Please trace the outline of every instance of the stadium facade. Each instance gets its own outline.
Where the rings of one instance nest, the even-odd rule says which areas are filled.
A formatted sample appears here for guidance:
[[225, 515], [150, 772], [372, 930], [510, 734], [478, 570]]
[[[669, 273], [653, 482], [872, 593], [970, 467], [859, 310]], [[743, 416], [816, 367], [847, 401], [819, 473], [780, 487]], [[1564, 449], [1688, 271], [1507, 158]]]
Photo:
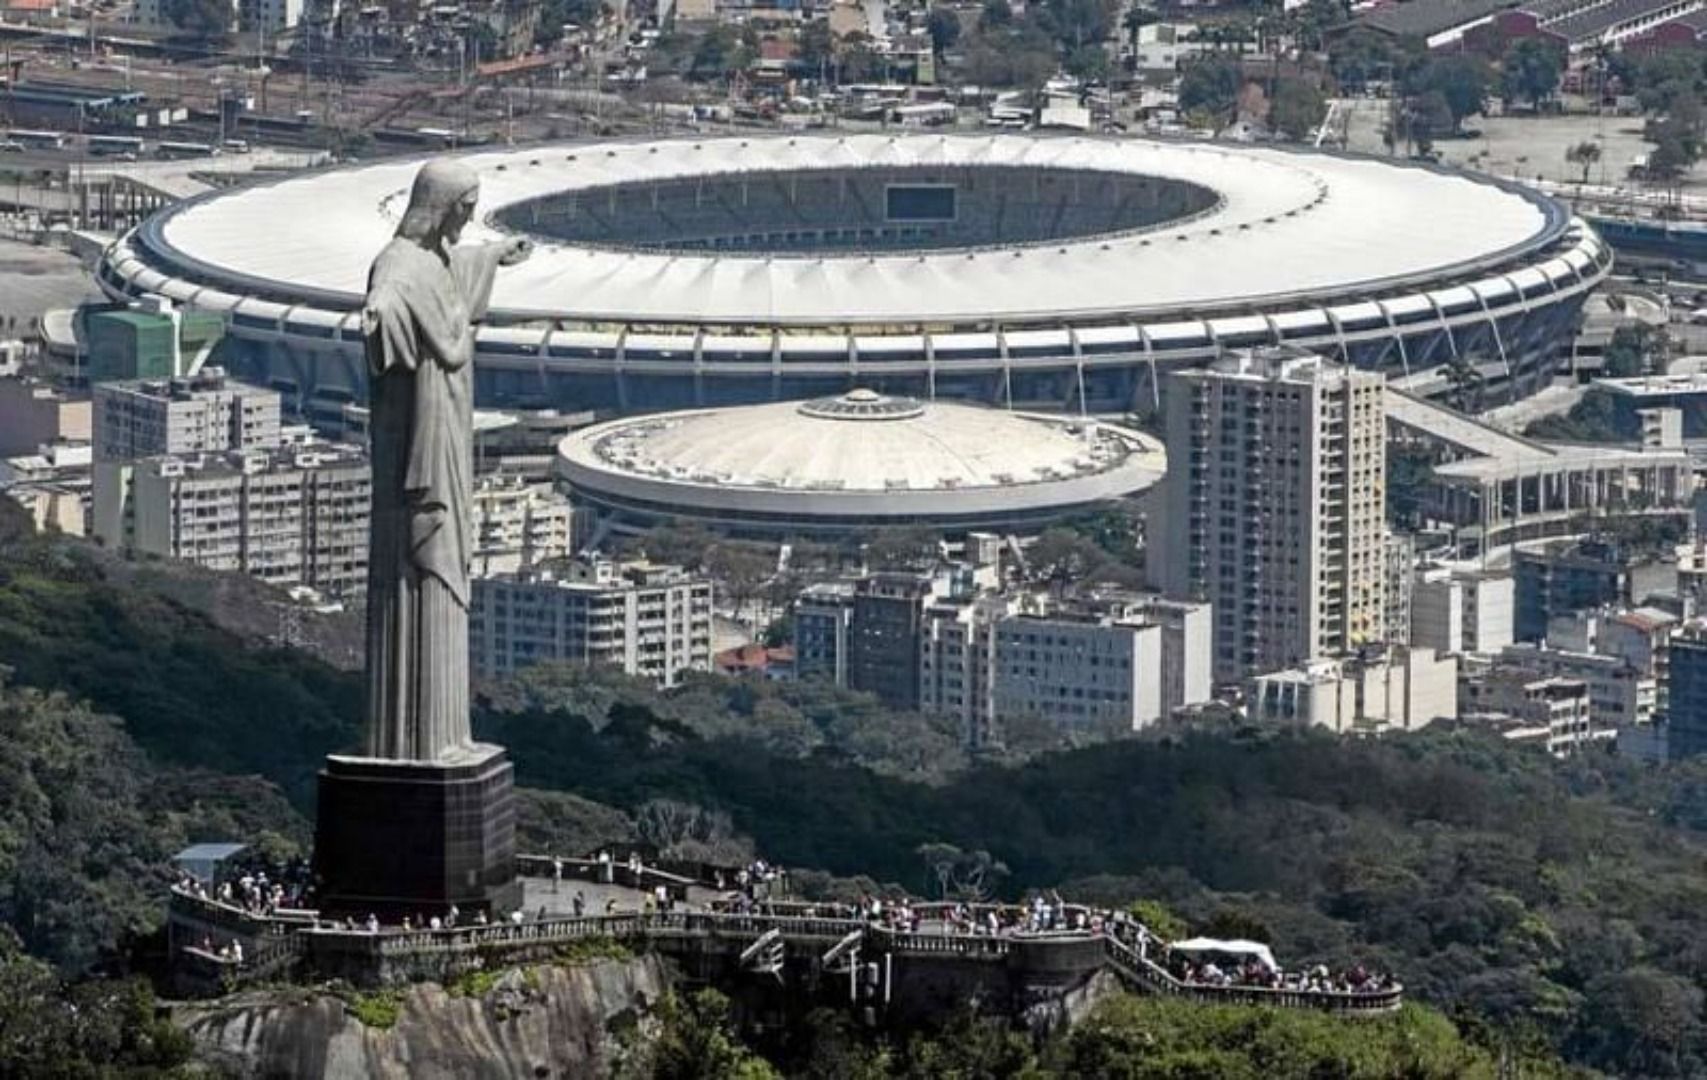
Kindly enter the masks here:
[[[477, 349], [477, 393], [484, 406], [577, 404], [639, 411], [830, 397], [857, 387], [922, 399], [961, 399], [1032, 410], [1141, 411], [1158, 403], [1161, 376], [1238, 348], [1287, 344], [1399, 375], [1463, 356], [1481, 364], [1489, 384], [1524, 392], [1548, 376], [1585, 295], [1610, 271], [1611, 253], [1595, 231], [1561, 204], [1526, 187], [1422, 164], [1270, 147], [1011, 134], [847, 135], [835, 134], [548, 145], [466, 155], [483, 182], [474, 238], [524, 231], [540, 241], [534, 259], [502, 274]], [[285, 178], [208, 196], [166, 209], [118, 242], [102, 260], [100, 284], [115, 299], [151, 294], [225, 316], [239, 353], [227, 363], [288, 393], [311, 415], [363, 398], [359, 306], [368, 264], [394, 228], [418, 161], [386, 161]]]

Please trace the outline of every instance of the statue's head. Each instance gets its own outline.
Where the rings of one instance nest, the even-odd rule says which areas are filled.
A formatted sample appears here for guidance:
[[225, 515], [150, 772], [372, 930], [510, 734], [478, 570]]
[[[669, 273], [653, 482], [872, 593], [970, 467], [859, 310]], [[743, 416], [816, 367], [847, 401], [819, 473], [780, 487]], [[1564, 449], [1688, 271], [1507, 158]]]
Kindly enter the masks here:
[[447, 245], [457, 242], [463, 228], [472, 217], [478, 196], [479, 182], [475, 172], [455, 160], [439, 160], [427, 163], [417, 174], [412, 187], [409, 203], [397, 231], [398, 236], [431, 246], [440, 243]]

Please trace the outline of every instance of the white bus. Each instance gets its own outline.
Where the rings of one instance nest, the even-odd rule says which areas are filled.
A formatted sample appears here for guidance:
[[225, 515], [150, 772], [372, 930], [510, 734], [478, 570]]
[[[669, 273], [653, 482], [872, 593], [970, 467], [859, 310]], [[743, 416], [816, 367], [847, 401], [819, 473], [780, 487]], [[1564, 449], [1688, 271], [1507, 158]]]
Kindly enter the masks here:
[[87, 146], [90, 153], [96, 155], [120, 155], [124, 154], [139, 155], [144, 151], [144, 141], [141, 137], [101, 135], [92, 135], [87, 138]]
[[31, 149], [62, 149], [67, 145], [69, 137], [63, 132], [44, 130], [11, 129], [6, 132], [6, 139]]
[[206, 143], [167, 141], [157, 143], [156, 154], [162, 158], [177, 158], [214, 156], [220, 152], [218, 148]]
[[917, 127], [951, 125], [956, 121], [956, 106], [946, 102], [935, 102], [903, 105], [897, 106], [890, 110], [890, 120], [904, 127]]

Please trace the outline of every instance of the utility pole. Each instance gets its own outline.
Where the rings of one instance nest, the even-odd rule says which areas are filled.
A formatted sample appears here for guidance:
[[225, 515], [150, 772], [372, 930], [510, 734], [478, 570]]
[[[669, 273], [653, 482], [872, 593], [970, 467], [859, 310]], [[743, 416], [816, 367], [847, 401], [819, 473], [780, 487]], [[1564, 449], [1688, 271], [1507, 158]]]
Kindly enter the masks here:
[[305, 45], [304, 61], [301, 84], [299, 109], [311, 109], [311, 92], [312, 44], [311, 38]]

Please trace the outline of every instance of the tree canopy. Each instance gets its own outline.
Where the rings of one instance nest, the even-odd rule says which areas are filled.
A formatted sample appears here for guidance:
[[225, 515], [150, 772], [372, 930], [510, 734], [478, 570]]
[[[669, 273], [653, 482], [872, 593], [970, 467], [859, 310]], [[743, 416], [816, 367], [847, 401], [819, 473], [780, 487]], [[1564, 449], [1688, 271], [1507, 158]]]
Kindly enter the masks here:
[[1535, 107], [1554, 94], [1558, 87], [1564, 66], [1564, 52], [1551, 41], [1525, 37], [1513, 42], [1501, 58], [1501, 80], [1502, 94], [1507, 101], [1522, 100]]
[[1331, 1077], [1340, 1080], [1490, 1080], [1510, 1074], [1537, 1080], [1566, 1077], [1569, 1072], [1545, 1052], [1478, 1044], [1474, 1027], [1463, 1031], [1438, 1012], [1411, 1004], [1394, 1015], [1348, 1022], [1343, 1018], [1307, 1011], [1204, 1005], [1173, 999], [1116, 995], [1099, 1003], [1071, 1030], [1051, 1034], [1039, 1044], [969, 1009], [958, 1010], [933, 1028], [886, 1037], [859, 1030], [844, 1014], [825, 1009], [812, 1013], [783, 1039], [761, 1042], [785, 1075], [844, 1080], [933, 1080], [950, 1077], [1013, 1080], [1267, 1080], [1282, 1077]]
[[234, 24], [234, 8], [225, 0], [161, 0], [160, 11], [164, 19], [174, 27], [194, 37], [206, 39], [219, 39], [229, 36]]
[[958, 16], [952, 8], [940, 5], [930, 7], [926, 20], [926, 28], [931, 40], [934, 51], [940, 56], [958, 42], [961, 32], [961, 24]]
[[1210, 54], [1201, 56], [1187, 64], [1182, 71], [1178, 92], [1179, 107], [1183, 112], [1204, 111], [1223, 123], [1232, 119], [1243, 80], [1238, 61], [1222, 56]]
[[1305, 141], [1320, 127], [1327, 114], [1327, 102], [1320, 89], [1315, 83], [1303, 78], [1289, 78], [1279, 81], [1271, 102], [1269, 118], [1271, 126], [1289, 139], [1296, 141]]
[[1435, 58], [1418, 68], [1407, 81], [1408, 91], [1413, 95], [1438, 94], [1450, 116], [1452, 130], [1456, 132], [1467, 117], [1483, 111], [1489, 83], [1489, 70], [1484, 62], [1470, 54], [1453, 54]]

